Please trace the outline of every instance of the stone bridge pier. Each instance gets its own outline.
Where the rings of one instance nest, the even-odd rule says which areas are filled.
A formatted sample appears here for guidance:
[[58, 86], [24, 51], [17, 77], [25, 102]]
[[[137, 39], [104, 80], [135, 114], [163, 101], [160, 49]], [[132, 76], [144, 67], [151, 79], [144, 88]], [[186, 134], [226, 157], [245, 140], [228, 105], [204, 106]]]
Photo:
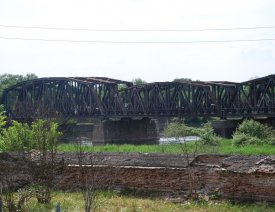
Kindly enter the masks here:
[[231, 138], [237, 128], [239, 124], [243, 120], [214, 120], [216, 121], [212, 121], [211, 123], [215, 133], [219, 136], [226, 138]]
[[77, 141], [81, 141], [84, 143], [91, 143], [94, 145], [117, 144], [157, 144], [159, 141], [159, 128], [158, 121], [154, 119], [147, 118], [137, 119], [126, 118], [122, 118], [119, 120], [103, 120], [105, 121], [98, 120], [90, 122], [80, 123], [80, 122], [76, 124], [63, 126], [63, 141], [68, 142], [76, 143]]
[[108, 120], [101, 122], [95, 123], [93, 128], [92, 137], [92, 141], [94, 145], [113, 144], [153, 144], [158, 143], [159, 139], [159, 128], [157, 120], [152, 119], [148, 118], [144, 118], [137, 120], [129, 118], [123, 118], [119, 120]]

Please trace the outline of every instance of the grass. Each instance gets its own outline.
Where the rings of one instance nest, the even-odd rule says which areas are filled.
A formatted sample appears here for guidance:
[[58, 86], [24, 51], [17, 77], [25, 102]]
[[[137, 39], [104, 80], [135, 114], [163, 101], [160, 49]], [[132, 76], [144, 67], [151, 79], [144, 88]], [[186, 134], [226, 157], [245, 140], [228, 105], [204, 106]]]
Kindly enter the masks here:
[[[234, 203], [227, 201], [207, 201], [203, 200], [197, 201], [190, 201], [180, 202], [176, 203], [169, 200], [162, 199], [142, 198], [129, 195], [125, 195], [115, 192], [110, 191], [108, 192], [100, 192], [96, 201], [97, 207], [96, 211], [103, 212], [112, 211], [139, 212], [150, 212], [164, 212], [162, 211], [169, 212], [191, 211], [206, 212], [221, 212], [225, 211], [240, 212], [247, 211], [251, 212], [264, 211], [270, 212], [275, 210], [275, 205], [262, 204], [246, 203]], [[52, 203], [48, 205], [38, 204], [35, 198], [31, 199], [32, 200], [26, 204], [25, 211], [35, 212], [38, 211], [54, 211], [54, 210], [59, 202], [61, 205], [61, 211], [71, 211], [69, 212], [78, 211], [84, 211], [83, 205], [84, 205], [83, 199], [81, 193], [73, 192], [55, 192]]]
[[[258, 145], [253, 145], [239, 146], [237, 147], [232, 145], [232, 139], [222, 139], [219, 146], [214, 146], [202, 145], [199, 141], [195, 142], [190, 142], [187, 144], [187, 148], [190, 153], [196, 152], [199, 153], [235, 154], [244, 155], [275, 155], [275, 146], [270, 144]], [[84, 151], [89, 152], [130, 152], [153, 153], [165, 153], [178, 154], [182, 153], [182, 144], [167, 144], [163, 145], [115, 145], [93, 146], [85, 146]], [[58, 147], [58, 151], [64, 151], [71, 152], [77, 150], [77, 145], [71, 144], [60, 144]]]

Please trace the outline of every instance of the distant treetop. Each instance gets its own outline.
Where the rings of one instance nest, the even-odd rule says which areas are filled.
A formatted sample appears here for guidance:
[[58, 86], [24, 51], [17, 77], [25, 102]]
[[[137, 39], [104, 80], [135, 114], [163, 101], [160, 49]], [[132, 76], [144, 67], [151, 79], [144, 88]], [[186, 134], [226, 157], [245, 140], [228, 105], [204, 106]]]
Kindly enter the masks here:
[[7, 74], [8, 73], [0, 75], [0, 101], [1, 101], [3, 90], [20, 82], [24, 81], [38, 78], [35, 74], [31, 73], [32, 74], [23, 75], [19, 75]]
[[136, 85], [144, 84], [148, 83], [140, 78], [136, 78], [132, 80], [133, 84]]
[[189, 78], [177, 78], [172, 81], [174, 82], [182, 82], [183, 83], [188, 82], [192, 82], [193, 80]]

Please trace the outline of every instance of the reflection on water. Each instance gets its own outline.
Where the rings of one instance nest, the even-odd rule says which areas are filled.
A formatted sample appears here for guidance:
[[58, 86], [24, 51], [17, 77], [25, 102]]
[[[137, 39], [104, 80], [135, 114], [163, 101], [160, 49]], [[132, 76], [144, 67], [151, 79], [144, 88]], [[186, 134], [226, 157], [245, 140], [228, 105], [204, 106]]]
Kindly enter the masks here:
[[192, 141], [196, 141], [200, 139], [198, 136], [185, 136], [187, 137], [182, 137], [178, 138], [172, 137], [168, 138], [164, 137], [160, 138], [159, 143], [161, 145], [166, 144], [183, 143]]

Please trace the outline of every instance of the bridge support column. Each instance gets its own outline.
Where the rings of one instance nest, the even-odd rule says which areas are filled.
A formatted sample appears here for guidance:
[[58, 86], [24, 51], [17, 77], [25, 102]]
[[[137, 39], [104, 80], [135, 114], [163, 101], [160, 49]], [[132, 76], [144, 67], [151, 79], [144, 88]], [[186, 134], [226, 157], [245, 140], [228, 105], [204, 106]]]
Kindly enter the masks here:
[[75, 143], [80, 142], [83, 144], [91, 144], [92, 142], [93, 123], [87, 122], [83, 123], [79, 123], [62, 125], [60, 130], [62, 131], [63, 135], [61, 140], [65, 143]]
[[226, 138], [231, 138], [238, 125], [241, 121], [242, 120], [218, 120], [216, 121], [212, 121], [212, 126], [214, 130], [215, 133], [219, 136]]
[[92, 137], [92, 141], [94, 145], [115, 144], [153, 144], [158, 143], [159, 139], [158, 121], [147, 118], [144, 118], [140, 120], [134, 120], [130, 118], [123, 118], [117, 121], [108, 120], [103, 122], [99, 122], [94, 125]]
[[266, 118], [264, 119], [255, 119], [255, 121], [257, 121], [268, 126], [273, 127], [271, 128], [275, 129], [275, 118]]

